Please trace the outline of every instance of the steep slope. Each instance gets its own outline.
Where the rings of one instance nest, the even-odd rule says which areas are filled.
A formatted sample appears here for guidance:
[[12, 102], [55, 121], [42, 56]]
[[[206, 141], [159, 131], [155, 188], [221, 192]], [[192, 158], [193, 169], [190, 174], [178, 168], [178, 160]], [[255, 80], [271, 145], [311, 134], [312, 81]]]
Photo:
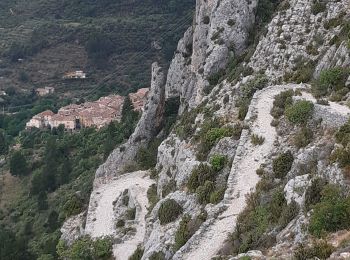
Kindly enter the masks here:
[[[145, 216], [146, 230], [144, 239], [135, 255], [139, 255], [137, 259], [211, 259], [216, 256], [237, 259], [244, 256], [259, 259], [274, 257], [285, 259], [301, 256], [327, 258], [332, 254], [336, 258], [347, 248], [347, 244], [329, 245], [333, 241], [323, 235], [350, 228], [346, 225], [322, 226], [315, 219], [324, 216], [326, 200], [325, 192], [331, 190], [342, 206], [348, 202], [348, 123], [350, 110], [347, 106], [350, 99], [349, 42], [350, 34], [348, 1], [330, 1], [322, 3], [304, 0], [276, 2], [272, 1], [204, 1], [198, 0], [196, 6], [195, 24], [188, 29], [179, 43], [174, 57], [169, 68], [166, 80], [158, 81], [165, 96], [164, 105], [171, 100], [178, 99], [180, 105], [178, 118], [169, 135], [165, 136], [163, 131], [154, 132], [147, 142], [154, 138], [165, 138], [158, 148], [157, 163], [149, 175], [156, 180], [157, 199], [152, 198], [154, 206], [149, 215]], [[140, 149], [134, 135], [123, 149], [117, 149], [96, 174], [96, 183], [121, 174], [130, 161], [139, 159], [134, 151]], [[147, 121], [147, 125], [158, 125], [160, 117], [155, 121]], [[147, 113], [153, 113], [146, 110], [144, 118], [138, 123], [144, 126]], [[315, 188], [320, 178], [323, 184]], [[341, 216], [331, 211], [330, 215]], [[127, 163], [118, 159], [125, 158]]]

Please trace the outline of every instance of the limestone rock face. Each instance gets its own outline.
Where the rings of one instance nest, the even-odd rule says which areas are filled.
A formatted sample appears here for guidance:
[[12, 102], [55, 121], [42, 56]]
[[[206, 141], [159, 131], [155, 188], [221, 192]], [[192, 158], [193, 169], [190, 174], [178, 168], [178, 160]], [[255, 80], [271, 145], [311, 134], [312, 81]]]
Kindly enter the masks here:
[[156, 168], [159, 170], [158, 191], [160, 196], [164, 186], [169, 183], [171, 179], [175, 180], [177, 188], [183, 186], [186, 182], [192, 171], [195, 166], [199, 164], [195, 157], [194, 149], [186, 141], [182, 141], [174, 135], [170, 135], [166, 140], [162, 142], [158, 149], [158, 160]]
[[96, 172], [96, 175], [94, 185], [98, 185], [104, 182], [107, 177], [114, 177], [126, 170], [124, 169], [134, 163], [134, 159], [139, 149], [143, 146], [147, 145], [152, 138], [157, 135], [162, 123], [165, 100], [165, 77], [164, 73], [157, 63], [152, 64], [152, 75], [151, 88], [148, 96], [148, 100], [144, 108], [144, 111], [138, 123], [134, 132], [127, 142], [122, 146], [115, 149], [108, 158], [105, 163], [100, 166]]
[[78, 215], [74, 216], [73, 216], [66, 220], [60, 230], [62, 234], [61, 239], [65, 241], [68, 245], [72, 244], [73, 242], [83, 235], [84, 235], [84, 224], [86, 216], [86, 212], [84, 212]]
[[[325, 29], [323, 25], [328, 21], [339, 16], [344, 10], [348, 9], [348, 1], [328, 1], [326, 11], [313, 16], [311, 9], [311, 2], [304, 0], [293, 0], [288, 2], [291, 6], [285, 10], [278, 12], [269, 24], [267, 33], [259, 43], [249, 64], [255, 71], [266, 70], [266, 74], [274, 81], [282, 80], [285, 75], [292, 72], [293, 68], [297, 69], [299, 67], [310, 61], [317, 61], [324, 51], [329, 56], [335, 57], [336, 50], [328, 50], [332, 38], [339, 33], [340, 27]], [[318, 71], [328, 63], [326, 56], [323, 62], [321, 61], [319, 67], [316, 71]], [[339, 54], [343, 52], [343, 48], [339, 48]], [[318, 39], [322, 38], [322, 44]]]
[[329, 68], [339, 66], [346, 67], [350, 65], [350, 57], [346, 42], [342, 42], [338, 48], [336, 45], [331, 46], [320, 60], [315, 68], [314, 77], [317, 78], [322, 70], [329, 69]]
[[[194, 195], [189, 195], [184, 192], [177, 191], [177, 192], [172, 193], [165, 199], [159, 201], [152, 211], [150, 215], [147, 220], [147, 230], [145, 240], [144, 239], [145, 249], [144, 254], [142, 258], [144, 260], [148, 259], [152, 253], [157, 252], [163, 252], [167, 259], [171, 259], [171, 257], [174, 253], [172, 248], [174, 244], [174, 238], [182, 216], [188, 214], [193, 217], [194, 217], [200, 214], [200, 208], [197, 203]], [[163, 225], [161, 225], [158, 216], [158, 212], [159, 208], [166, 199], [171, 199], [175, 200], [178, 204], [182, 206], [183, 210], [183, 214], [174, 222]]]
[[301, 206], [304, 204], [305, 197], [305, 193], [306, 189], [310, 182], [308, 174], [300, 176], [297, 176], [289, 181], [286, 185], [284, 189], [286, 199], [288, 204], [292, 202], [293, 199], [296, 202]]
[[249, 1], [241, 0], [237, 1], [225, 0], [197, 0], [194, 24], [185, 34], [183, 38], [179, 43], [175, 56], [170, 66], [167, 79], [166, 92], [166, 97], [176, 96], [180, 96], [182, 103], [180, 109], [180, 113], [187, 107], [193, 108], [199, 104], [203, 97], [203, 90], [208, 84], [208, 78], [214, 74], [225, 68], [230, 57], [241, 54], [247, 46], [247, 38], [255, 20], [255, 15], [254, 10], [257, 4], [256, 0]]

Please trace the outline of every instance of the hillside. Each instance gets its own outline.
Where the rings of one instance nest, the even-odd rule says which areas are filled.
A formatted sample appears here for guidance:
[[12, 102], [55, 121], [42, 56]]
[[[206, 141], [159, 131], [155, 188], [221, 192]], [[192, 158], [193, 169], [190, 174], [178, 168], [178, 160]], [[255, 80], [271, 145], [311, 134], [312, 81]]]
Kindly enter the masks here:
[[[60, 94], [71, 97], [78, 97], [84, 94], [93, 97], [117, 91], [124, 94], [142, 87], [147, 87], [150, 75], [149, 68], [155, 57], [165, 64], [171, 59], [178, 40], [183, 32], [192, 22], [193, 1], [163, 1], [159, 0], [133, 1], [120, 0], [116, 1], [65, 1], [42, 0], [29, 1], [5, 1], [0, 2], [0, 54], [2, 58], [0, 65], [0, 89], [14, 87], [30, 90], [37, 87], [54, 86]], [[82, 70], [87, 71], [88, 79], [84, 81], [66, 81], [62, 80], [64, 72]]]
[[[60, 129], [25, 131], [11, 141], [16, 145], [8, 152], [5, 136], [0, 135], [0, 151], [2, 155], [2, 195], [6, 202], [0, 203], [0, 252], [3, 259], [35, 259], [206, 260], [327, 259], [331, 260], [350, 259], [350, 6], [349, 0], [322, 1], [304, 0], [196, 0], [193, 20], [179, 41], [170, 64], [163, 63], [159, 53], [153, 56], [148, 97], [141, 115], [134, 112], [131, 105], [124, 105], [121, 122], [110, 125], [98, 131], [89, 129], [69, 135]], [[23, 194], [13, 193], [13, 189], [22, 190]], [[59, 15], [71, 15], [60, 10]]]

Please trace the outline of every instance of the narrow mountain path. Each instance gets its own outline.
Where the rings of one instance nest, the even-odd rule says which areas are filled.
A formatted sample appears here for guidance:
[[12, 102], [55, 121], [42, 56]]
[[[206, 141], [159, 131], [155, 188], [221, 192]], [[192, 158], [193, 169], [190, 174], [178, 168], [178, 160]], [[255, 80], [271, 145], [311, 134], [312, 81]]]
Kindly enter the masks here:
[[117, 260], [122, 260], [127, 259], [135, 250], [138, 244], [142, 243], [146, 232], [146, 223], [145, 218], [147, 211], [148, 204], [147, 193], [148, 188], [155, 182], [147, 176], [147, 172], [139, 171], [120, 176], [94, 190], [91, 196], [85, 231], [89, 235], [94, 238], [102, 237], [116, 234], [115, 226], [116, 222], [113, 209], [113, 203], [122, 193], [125, 189], [129, 189], [131, 197], [135, 200], [136, 208], [136, 212], [135, 223], [136, 233], [127, 240], [113, 246], [113, 254]]
[[[256, 93], [253, 98], [247, 115], [245, 121], [248, 123], [252, 121], [250, 127], [251, 133], [248, 129], [243, 131], [240, 141], [228, 180], [228, 187], [225, 194], [224, 203], [228, 208], [216, 218], [208, 227], [204, 232], [195, 234], [188, 242], [191, 244], [184, 254], [176, 254], [174, 259], [201, 260], [210, 259], [215, 256], [228, 237], [234, 230], [238, 214], [242, 212], [246, 205], [246, 195], [253, 191], [259, 180], [256, 171], [260, 166], [272, 152], [277, 135], [275, 128], [270, 125], [273, 118], [270, 114], [271, 109], [273, 106], [274, 97], [281, 92], [286, 90], [306, 87], [302, 85], [288, 84], [290, 85], [272, 86], [264, 89]], [[333, 103], [329, 107], [336, 113], [340, 113], [344, 115], [349, 114], [350, 108]], [[251, 144], [250, 138], [250, 134], [257, 134], [264, 137], [266, 141], [261, 145], [255, 146]], [[302, 98], [315, 102], [317, 101], [309, 94], [305, 93]]]

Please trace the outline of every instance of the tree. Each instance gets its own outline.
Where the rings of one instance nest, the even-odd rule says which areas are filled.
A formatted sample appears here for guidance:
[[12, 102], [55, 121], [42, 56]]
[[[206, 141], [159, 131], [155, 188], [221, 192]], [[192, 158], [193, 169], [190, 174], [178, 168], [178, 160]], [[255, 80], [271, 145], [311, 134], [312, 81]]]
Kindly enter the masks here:
[[59, 216], [57, 212], [55, 211], [51, 211], [48, 217], [47, 224], [48, 229], [51, 231], [53, 231], [57, 229], [59, 225], [58, 218]]
[[28, 174], [29, 172], [26, 159], [20, 151], [16, 151], [12, 156], [10, 160], [10, 171], [13, 176], [23, 176]]
[[2, 155], [6, 154], [8, 150], [8, 145], [4, 134], [1, 130], [0, 132], [0, 155]]
[[39, 210], [46, 210], [48, 207], [47, 199], [47, 195], [45, 191], [41, 191], [38, 195], [37, 202], [38, 200], [38, 206]]
[[138, 112], [134, 111], [134, 107], [128, 95], [125, 99], [123, 106], [122, 113], [122, 122], [124, 129], [124, 137], [127, 138], [132, 134], [134, 129], [137, 122], [138, 116], [139, 116]]

